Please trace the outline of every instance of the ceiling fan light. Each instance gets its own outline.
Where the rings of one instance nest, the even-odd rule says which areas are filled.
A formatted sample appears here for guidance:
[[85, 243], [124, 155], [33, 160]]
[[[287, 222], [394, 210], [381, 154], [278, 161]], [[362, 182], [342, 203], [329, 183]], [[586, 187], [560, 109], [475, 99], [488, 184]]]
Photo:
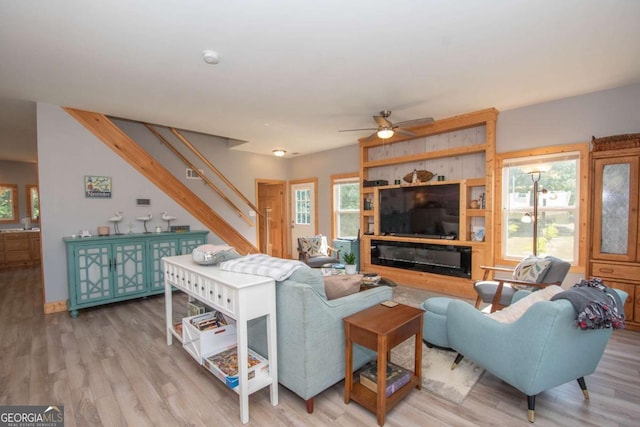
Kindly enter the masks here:
[[278, 157], [283, 157], [286, 153], [286, 151], [282, 149], [276, 149], [272, 151], [275, 156]]
[[377, 136], [382, 139], [387, 139], [391, 138], [394, 134], [394, 133], [393, 129], [387, 128], [382, 128], [377, 131]]

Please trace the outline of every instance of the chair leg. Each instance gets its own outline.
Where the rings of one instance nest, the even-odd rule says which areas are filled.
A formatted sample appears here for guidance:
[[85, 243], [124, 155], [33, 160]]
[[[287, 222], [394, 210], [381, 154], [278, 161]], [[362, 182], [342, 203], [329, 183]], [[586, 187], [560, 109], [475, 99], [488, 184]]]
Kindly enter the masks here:
[[314, 399], [313, 397], [309, 399], [305, 400], [307, 412], [310, 414], [312, 414], [314, 410]]
[[535, 407], [535, 395], [529, 395], [527, 396], [528, 404], [528, 419], [531, 424], [535, 421], [535, 411], [534, 413]]
[[464, 357], [465, 356], [459, 353], [458, 353], [454, 361], [451, 366], [451, 370], [454, 370], [462, 360]]
[[482, 302], [482, 300], [480, 296], [481, 295], [478, 295], [475, 303], [475, 308], [478, 309], [479, 309]]
[[588, 400], [589, 400], [590, 396], [589, 395], [584, 377], [581, 377], [577, 379], [577, 381], [583, 393], [585, 399]]

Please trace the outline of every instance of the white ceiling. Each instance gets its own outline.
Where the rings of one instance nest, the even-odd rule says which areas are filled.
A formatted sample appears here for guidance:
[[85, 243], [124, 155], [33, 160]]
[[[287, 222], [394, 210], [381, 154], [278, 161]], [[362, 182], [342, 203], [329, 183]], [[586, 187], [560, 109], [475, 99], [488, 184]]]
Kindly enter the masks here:
[[[139, 0], [91, 2], [83, 0], [0, 0], [0, 97], [5, 99], [2, 106], [14, 106], [35, 123], [33, 104], [6, 100], [40, 101], [243, 140], [236, 149], [268, 154], [275, 148], [305, 154], [352, 144], [369, 132], [338, 133], [339, 129], [371, 127], [371, 116], [383, 109], [393, 110], [392, 122], [431, 116], [437, 119], [490, 107], [505, 110], [536, 103], [640, 82], [640, 0], [397, 0], [393, 1], [207, 0]], [[24, 137], [35, 141], [35, 132], [2, 109], [0, 113], [0, 145]], [[220, 64], [208, 65], [201, 60], [204, 49], [219, 51]]]

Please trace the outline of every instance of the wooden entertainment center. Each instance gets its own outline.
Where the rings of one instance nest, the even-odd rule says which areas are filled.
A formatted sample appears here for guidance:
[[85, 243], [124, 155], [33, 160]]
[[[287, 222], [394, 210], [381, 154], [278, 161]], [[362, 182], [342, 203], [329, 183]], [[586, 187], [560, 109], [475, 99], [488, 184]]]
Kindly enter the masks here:
[[[375, 272], [398, 282], [429, 290], [462, 297], [471, 297], [475, 296], [471, 283], [481, 277], [480, 265], [493, 263], [493, 241], [494, 229], [493, 206], [495, 140], [498, 111], [492, 108], [445, 119], [410, 129], [419, 136], [413, 137], [394, 136], [390, 139], [360, 140], [360, 168], [361, 194], [365, 202], [361, 211], [361, 270], [369, 272]], [[453, 239], [444, 235], [440, 238], [400, 235], [383, 235], [380, 231], [379, 193], [380, 189], [408, 186], [438, 185], [460, 183], [459, 231]], [[402, 246], [403, 242], [413, 248], [462, 247], [471, 249], [470, 277], [455, 277], [425, 271], [381, 265], [372, 263], [371, 251], [373, 240], [376, 244], [386, 241]], [[413, 170], [427, 170], [437, 175], [427, 182], [407, 183], [401, 179]], [[484, 241], [472, 240], [472, 231], [484, 228]], [[364, 186], [364, 180], [379, 182], [386, 185]]]

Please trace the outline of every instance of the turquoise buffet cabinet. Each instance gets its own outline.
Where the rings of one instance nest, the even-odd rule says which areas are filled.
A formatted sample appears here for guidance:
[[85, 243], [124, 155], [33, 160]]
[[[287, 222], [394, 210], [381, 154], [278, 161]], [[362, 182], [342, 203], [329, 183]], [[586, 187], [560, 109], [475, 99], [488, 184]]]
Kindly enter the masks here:
[[68, 237], [63, 239], [66, 245], [69, 293], [68, 308], [72, 317], [77, 317], [79, 309], [135, 298], [164, 293], [164, 275], [162, 269], [162, 258], [177, 255], [190, 254], [195, 247], [206, 243], [208, 231], [190, 231], [175, 233], [150, 233], [81, 238]]

